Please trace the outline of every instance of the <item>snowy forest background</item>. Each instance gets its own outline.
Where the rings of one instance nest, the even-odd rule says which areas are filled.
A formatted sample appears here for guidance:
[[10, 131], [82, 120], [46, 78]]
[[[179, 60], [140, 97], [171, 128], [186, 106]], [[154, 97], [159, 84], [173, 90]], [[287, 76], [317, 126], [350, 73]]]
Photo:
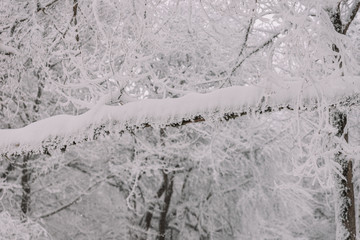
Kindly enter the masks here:
[[360, 151], [359, 104], [360, 19], [356, 14], [360, 6], [357, 0], [78, 0], [1, 0], [0, 5], [0, 229], [0, 239], [293, 239], [359, 239], [360, 175], [359, 155]]

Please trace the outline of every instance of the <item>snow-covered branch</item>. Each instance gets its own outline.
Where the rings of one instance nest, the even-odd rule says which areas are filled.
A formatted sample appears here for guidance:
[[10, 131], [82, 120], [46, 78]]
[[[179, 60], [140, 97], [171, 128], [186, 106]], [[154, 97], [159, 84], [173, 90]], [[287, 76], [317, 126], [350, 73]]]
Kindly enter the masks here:
[[100, 136], [115, 133], [121, 133], [129, 129], [140, 128], [158, 125], [163, 126], [179, 126], [194, 122], [235, 118], [250, 113], [260, 113], [285, 109], [296, 109], [304, 106], [310, 108], [315, 107], [319, 104], [337, 104], [346, 100], [349, 105], [357, 100], [357, 96], [360, 92], [360, 78], [339, 78], [335, 79], [329, 79], [325, 82], [320, 82], [313, 85], [301, 81], [290, 81], [280, 87], [275, 85], [270, 87], [250, 86], [236, 86], [218, 90], [205, 94], [198, 94], [192, 93], [180, 98], [162, 99], [150, 99], [133, 102], [120, 106], [98, 105], [84, 114], [76, 116], [66, 115], [55, 116], [35, 122], [23, 128], [15, 129], [0, 129], [0, 154], [20, 154], [26, 152], [45, 152], [51, 149], [57, 149], [81, 142], [96, 139]]

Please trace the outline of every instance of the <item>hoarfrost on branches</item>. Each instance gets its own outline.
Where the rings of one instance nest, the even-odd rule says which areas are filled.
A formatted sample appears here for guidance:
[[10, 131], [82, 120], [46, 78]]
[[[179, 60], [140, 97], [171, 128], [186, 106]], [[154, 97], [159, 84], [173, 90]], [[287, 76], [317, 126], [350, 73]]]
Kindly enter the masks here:
[[[349, 224], [345, 216], [358, 201], [358, 153], [359, 51], [359, 20], [356, 14], [360, 5], [359, 1], [313, 0], [289, 1], [250, 0], [240, 1], [169, 1], [135, 0], [131, 1], [93, 0], [40, 1], [6, 0], [0, 2], [0, 151], [2, 158], [0, 162], [0, 212], [2, 221], [1, 237], [72, 239], [270, 239], [326, 239], [352, 237], [354, 224]], [[348, 183], [354, 184], [355, 200], [349, 205], [350, 194], [343, 187]], [[345, 173], [349, 166], [353, 166], [353, 180]]]

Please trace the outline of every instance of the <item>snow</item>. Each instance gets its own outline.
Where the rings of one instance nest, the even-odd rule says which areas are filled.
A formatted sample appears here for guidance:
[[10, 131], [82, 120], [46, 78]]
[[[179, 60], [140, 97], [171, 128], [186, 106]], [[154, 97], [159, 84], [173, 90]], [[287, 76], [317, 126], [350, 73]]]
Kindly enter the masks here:
[[175, 123], [180, 123], [184, 120], [190, 120], [200, 116], [205, 119], [215, 120], [223, 118], [224, 114], [231, 113], [246, 113], [250, 111], [254, 112], [269, 107], [275, 109], [288, 106], [295, 109], [299, 106], [308, 106], [320, 103], [333, 104], [351, 97], [357, 100], [357, 95], [360, 91], [360, 78], [342, 78], [328, 79], [324, 82], [312, 84], [301, 81], [290, 81], [280, 86], [276, 85], [266, 86], [235, 86], [218, 90], [205, 94], [190, 93], [181, 98], [163, 99], [150, 99], [131, 102], [121, 106], [113, 106], [98, 104], [92, 109], [85, 113], [77, 116], [65, 115], [59, 115], [38, 121], [19, 129], [0, 129], [0, 154], [19, 154], [25, 152], [35, 152], [58, 148], [70, 144], [93, 139], [97, 137], [97, 133], [101, 134], [107, 132], [112, 133], [121, 132], [129, 128], [139, 128], [150, 125], [159, 125], [164, 126]]
[[1, 43], [0, 41], [0, 52], [2, 52], [6, 54], [19, 54], [17, 50], [14, 48]]

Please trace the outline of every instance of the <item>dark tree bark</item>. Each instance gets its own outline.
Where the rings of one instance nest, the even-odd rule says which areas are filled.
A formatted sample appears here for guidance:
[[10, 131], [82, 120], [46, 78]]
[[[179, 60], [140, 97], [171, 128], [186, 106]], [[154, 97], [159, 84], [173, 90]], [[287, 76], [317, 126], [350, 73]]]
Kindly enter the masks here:
[[[146, 230], [148, 230], [150, 226], [153, 215], [153, 211], [155, 206], [155, 203], [151, 202], [148, 208], [148, 209], [142, 219], [141, 218], [140, 225]], [[156, 197], [156, 199], [159, 199], [163, 194], [166, 190], [166, 184], [165, 178], [164, 180], [157, 192]]]
[[[10, 162], [7, 167], [5, 171], [1, 174], [1, 179], [3, 179], [3, 181], [7, 181], [8, 176], [14, 169], [15, 171], [15, 167], [14, 164]], [[0, 188], [0, 194], [4, 191], [2, 190], [4, 189]]]
[[[73, 3], [73, 16], [72, 20], [75, 27], [77, 28], [78, 20], [77, 22], [78, 4], [78, 0], [74, 0]], [[80, 39], [79, 36], [78, 31], [79, 30], [75, 29], [76, 33], [75, 39], [78, 43]]]
[[169, 173], [170, 174], [164, 173], [164, 181], [166, 185], [166, 187], [163, 205], [162, 205], [159, 223], [159, 233], [158, 240], [165, 240], [166, 234], [165, 236], [168, 225], [167, 216], [171, 201], [171, 199], [173, 191], [173, 174]]
[[30, 209], [30, 196], [31, 190], [30, 183], [31, 175], [31, 171], [28, 167], [29, 158], [29, 154], [25, 154], [23, 158], [22, 171], [21, 183], [22, 189], [21, 206], [21, 210], [23, 214], [23, 216], [26, 216]]
[[[338, 143], [333, 146], [336, 148], [340, 147], [340, 151], [335, 154], [334, 159], [341, 167], [341, 175], [336, 173], [334, 174], [335, 182], [336, 209], [337, 227], [337, 234], [341, 239], [348, 240], [356, 240], [356, 226], [355, 203], [354, 194], [352, 161], [345, 156], [341, 151], [341, 147]], [[347, 119], [347, 115], [336, 109], [333, 109], [331, 115], [332, 124], [337, 130], [336, 137], [345, 139], [346, 144], [348, 141], [348, 134], [346, 130]]]

